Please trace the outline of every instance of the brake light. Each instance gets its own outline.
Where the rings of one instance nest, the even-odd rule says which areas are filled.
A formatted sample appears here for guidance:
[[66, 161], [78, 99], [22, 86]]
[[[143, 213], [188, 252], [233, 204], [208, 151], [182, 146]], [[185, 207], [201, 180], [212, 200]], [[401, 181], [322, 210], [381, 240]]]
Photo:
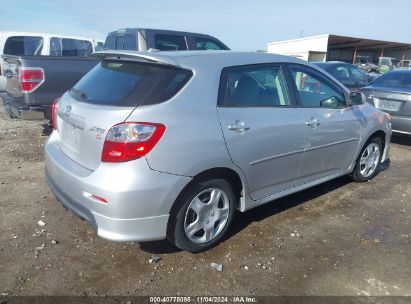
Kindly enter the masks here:
[[21, 89], [23, 93], [30, 93], [34, 91], [43, 83], [45, 79], [44, 74], [44, 70], [41, 68], [21, 67], [23, 68], [19, 68], [19, 78]]
[[140, 122], [126, 122], [115, 125], [109, 129], [104, 144], [102, 154], [102, 162], [124, 162], [137, 159], [144, 156], [152, 150], [161, 138], [167, 128], [163, 124]]
[[58, 129], [57, 122], [57, 113], [59, 105], [60, 98], [57, 99], [53, 101], [51, 116], [53, 129], [56, 130]]

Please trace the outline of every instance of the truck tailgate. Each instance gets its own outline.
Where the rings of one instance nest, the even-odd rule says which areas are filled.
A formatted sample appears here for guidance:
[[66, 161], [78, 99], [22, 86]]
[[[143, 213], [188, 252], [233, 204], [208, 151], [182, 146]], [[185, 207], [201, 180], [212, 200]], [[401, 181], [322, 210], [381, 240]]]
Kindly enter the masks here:
[[[101, 60], [95, 58], [73, 57], [36, 56], [17, 56], [3, 55], [4, 62], [2, 68], [6, 77], [6, 90], [8, 95], [12, 98], [14, 102], [22, 106], [31, 107], [39, 107], [46, 108], [50, 107], [55, 99], [61, 96], [68, 90]], [[19, 78], [20, 76], [21, 68], [27, 68], [42, 69], [44, 74], [44, 79], [41, 84], [33, 92], [27, 93], [23, 93], [21, 87]]]

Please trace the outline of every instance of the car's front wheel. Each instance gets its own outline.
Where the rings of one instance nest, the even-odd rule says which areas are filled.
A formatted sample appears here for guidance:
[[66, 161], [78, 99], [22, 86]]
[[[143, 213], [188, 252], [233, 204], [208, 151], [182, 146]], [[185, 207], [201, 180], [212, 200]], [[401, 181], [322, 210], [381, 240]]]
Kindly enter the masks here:
[[176, 202], [177, 206], [170, 216], [169, 239], [176, 245], [183, 250], [195, 253], [206, 250], [216, 245], [224, 238], [233, 219], [235, 208], [236, 197], [229, 183], [223, 179], [213, 179], [211, 180], [195, 182]]
[[371, 179], [378, 173], [383, 152], [382, 141], [380, 137], [374, 137], [366, 143], [359, 156], [355, 167], [351, 176], [354, 180], [358, 182], [362, 182], [367, 181]]

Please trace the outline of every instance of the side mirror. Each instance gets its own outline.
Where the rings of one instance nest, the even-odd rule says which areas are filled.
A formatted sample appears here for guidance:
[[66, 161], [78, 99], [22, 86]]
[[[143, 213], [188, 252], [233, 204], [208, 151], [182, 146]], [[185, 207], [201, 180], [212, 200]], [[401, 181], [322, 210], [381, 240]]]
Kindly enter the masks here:
[[322, 107], [331, 108], [336, 108], [338, 107], [340, 103], [338, 98], [334, 96], [331, 97], [326, 99], [325, 99], [320, 102], [320, 106]]
[[365, 97], [364, 93], [358, 92], [353, 92], [355, 91], [351, 92], [350, 93], [350, 104], [353, 105], [359, 105], [364, 104], [366, 100], [366, 95]]

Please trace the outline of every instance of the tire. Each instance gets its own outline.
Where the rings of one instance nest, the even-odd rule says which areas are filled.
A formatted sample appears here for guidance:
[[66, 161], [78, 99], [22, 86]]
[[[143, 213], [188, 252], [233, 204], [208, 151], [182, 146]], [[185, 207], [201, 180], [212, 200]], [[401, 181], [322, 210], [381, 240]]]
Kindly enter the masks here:
[[[236, 204], [236, 197], [230, 184], [225, 179], [212, 179], [210, 180], [196, 182], [180, 195], [176, 202], [176, 207], [171, 211], [168, 232], [168, 239], [183, 250], [194, 253], [204, 251], [218, 244], [224, 239], [231, 224], [234, 216]], [[213, 195], [216, 199], [212, 200]]]
[[355, 166], [351, 176], [352, 179], [357, 182], [363, 182], [367, 181], [371, 179], [378, 174], [380, 169], [381, 159], [383, 154], [382, 139], [379, 137], [374, 137], [369, 140], [364, 146], [359, 155]]

